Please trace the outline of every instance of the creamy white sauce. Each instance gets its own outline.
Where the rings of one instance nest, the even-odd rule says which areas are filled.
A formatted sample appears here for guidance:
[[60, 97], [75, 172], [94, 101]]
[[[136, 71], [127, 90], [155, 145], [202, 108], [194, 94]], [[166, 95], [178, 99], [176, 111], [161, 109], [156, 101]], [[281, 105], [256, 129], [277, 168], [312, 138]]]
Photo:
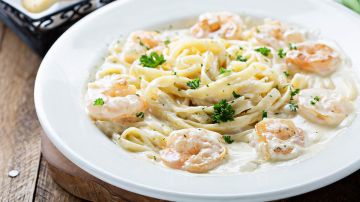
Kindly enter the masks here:
[[[339, 126], [333, 127], [323, 126], [309, 121], [297, 114], [292, 113], [285, 109], [282, 113], [277, 115], [269, 113], [269, 117], [274, 118], [284, 118], [291, 119], [297, 127], [303, 130], [305, 134], [305, 144], [300, 155], [290, 160], [282, 161], [265, 161], [258, 157], [255, 147], [248, 143], [235, 141], [231, 144], [226, 144], [227, 150], [228, 152], [225, 159], [222, 164], [209, 172], [209, 174], [227, 174], [243, 172], [259, 172], [275, 168], [281, 166], [290, 166], [306, 159], [310, 158], [326, 146], [328, 142], [338, 135], [346, 135], [346, 130], [352, 122], [359, 112], [359, 110], [355, 110], [346, 117]], [[323, 77], [316, 75], [304, 74], [314, 76], [313, 84], [311, 85], [330, 89], [334, 86], [342, 86], [341, 79], [336, 79], [337, 76], [342, 75], [356, 74], [348, 67], [351, 67], [351, 63], [349, 60], [340, 49], [342, 64], [336, 73], [327, 77]], [[171, 170], [161, 162], [159, 154], [155, 151], [145, 151], [147, 152], [133, 153], [128, 152], [136, 158], [145, 159], [151, 159], [148, 162], [163, 166]], [[165, 31], [163, 35], [171, 37], [177, 36], [183, 38], [189, 35], [188, 30], [176, 30], [172, 31]], [[354, 109], [358, 109], [359, 103], [359, 99], [354, 100]], [[348, 95], [346, 91], [346, 86], [341, 87], [347, 97], [354, 97], [354, 95]], [[186, 171], [176, 170], [179, 172], [184, 172]], [[97, 97], [92, 96], [92, 100]], [[358, 83], [354, 84], [358, 87]]]

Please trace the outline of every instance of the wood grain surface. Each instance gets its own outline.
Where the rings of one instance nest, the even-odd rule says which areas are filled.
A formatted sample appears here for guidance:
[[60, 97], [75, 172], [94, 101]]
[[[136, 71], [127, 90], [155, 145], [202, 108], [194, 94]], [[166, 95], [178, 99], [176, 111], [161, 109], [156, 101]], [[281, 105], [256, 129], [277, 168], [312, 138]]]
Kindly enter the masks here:
[[[84, 201], [68, 193], [55, 183], [51, 177], [49, 167], [40, 153], [40, 138], [42, 131], [35, 112], [33, 97], [33, 89], [36, 73], [41, 59], [34, 53], [23, 43], [19, 39], [15, 34], [0, 23], [0, 173], [0, 201]], [[360, 171], [357, 172], [334, 184], [312, 192], [280, 201], [360, 201]], [[15, 179], [8, 176], [8, 172], [14, 169], [21, 172]], [[157, 200], [139, 196], [147, 201], [157, 201]], [[135, 201], [135, 198], [127, 198], [131, 201]]]

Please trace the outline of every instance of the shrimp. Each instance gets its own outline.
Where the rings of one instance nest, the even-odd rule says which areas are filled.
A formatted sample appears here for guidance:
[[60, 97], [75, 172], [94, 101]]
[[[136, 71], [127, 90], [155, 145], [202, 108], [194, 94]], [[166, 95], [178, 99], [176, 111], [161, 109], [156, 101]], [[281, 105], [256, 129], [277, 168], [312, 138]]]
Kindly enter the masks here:
[[255, 32], [254, 36], [257, 41], [261, 44], [270, 46], [278, 48], [287, 43], [297, 43], [302, 42], [304, 41], [304, 37], [302, 33], [296, 30], [290, 29], [279, 21], [275, 20], [266, 19], [264, 23], [265, 24], [260, 25], [255, 28]]
[[[137, 121], [142, 117], [137, 114], [145, 111], [147, 107], [146, 102], [140, 96], [136, 94], [137, 89], [134, 85], [130, 85], [127, 80], [123, 78], [116, 74], [112, 74], [104, 77], [100, 79], [88, 84], [88, 88], [86, 98], [87, 109], [91, 117], [96, 120], [107, 121], [112, 121], [118, 123], [133, 122]], [[100, 100], [100, 103], [96, 104], [96, 100]]]
[[122, 57], [124, 61], [131, 64], [132, 63], [142, 55], [146, 53], [149, 50], [153, 50], [156, 48], [160, 49], [160, 46], [164, 45], [161, 39], [160, 38], [160, 34], [156, 32], [144, 31], [138, 31], [130, 34], [124, 46], [122, 53]]
[[197, 38], [218, 37], [228, 39], [240, 39], [241, 37], [242, 31], [244, 27], [244, 24], [241, 18], [237, 15], [232, 13], [226, 12], [218, 12], [214, 13], [205, 13], [200, 16], [198, 21], [191, 29], [191, 34]]
[[166, 148], [160, 151], [160, 157], [164, 164], [172, 168], [185, 170], [191, 172], [197, 173], [201, 173], [206, 172], [220, 165], [226, 154], [227, 150], [223, 143], [222, 136], [218, 133], [214, 132], [203, 129], [189, 128], [190, 129], [185, 129], [174, 131], [170, 134], [167, 140], [167, 144]]
[[291, 65], [295, 66], [296, 68], [310, 72], [316, 73], [322, 75], [327, 75], [335, 71], [338, 66], [339, 66], [340, 62], [340, 58], [338, 52], [329, 46], [323, 43], [315, 42], [309, 43], [303, 43], [295, 45], [296, 49], [291, 50], [290, 49], [286, 55], [286, 62]]
[[299, 93], [298, 98], [299, 114], [305, 118], [316, 123], [329, 126], [335, 126], [341, 123], [347, 116], [352, 110], [352, 103], [343, 96], [337, 92], [333, 90], [318, 88], [311, 89], [307, 89], [303, 90]]
[[259, 155], [266, 160], [288, 160], [296, 157], [300, 155], [305, 142], [305, 137], [304, 133], [301, 129], [296, 127], [294, 123], [290, 120], [286, 119], [276, 119], [271, 118], [269, 119], [265, 119], [261, 121], [255, 125], [255, 133], [254, 138], [252, 144], [256, 146], [256, 149]]

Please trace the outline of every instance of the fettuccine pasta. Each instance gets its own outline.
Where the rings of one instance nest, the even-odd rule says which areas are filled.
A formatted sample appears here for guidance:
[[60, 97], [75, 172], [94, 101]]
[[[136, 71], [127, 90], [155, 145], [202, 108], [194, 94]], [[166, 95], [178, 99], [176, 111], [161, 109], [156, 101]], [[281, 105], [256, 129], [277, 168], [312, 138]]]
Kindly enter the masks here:
[[198, 173], [219, 170], [227, 172], [226, 165], [231, 164], [235, 171], [248, 170], [270, 162], [282, 162], [298, 158], [320, 139], [311, 135], [327, 128], [332, 131], [340, 127], [354, 110], [354, 106], [357, 96], [356, 83], [349, 77], [344, 80], [344, 72], [348, 70], [346, 61], [337, 46], [310, 36], [307, 32], [284, 24], [278, 21], [266, 19], [263, 23], [257, 23], [232, 13], [220, 12], [202, 14], [194, 25], [189, 29], [157, 31], [138, 31], [131, 33], [126, 40], [118, 40], [111, 45], [108, 55], [96, 73], [95, 79], [88, 84], [86, 99], [87, 111], [98, 127], [123, 148], [131, 152], [140, 153], [168, 167]]

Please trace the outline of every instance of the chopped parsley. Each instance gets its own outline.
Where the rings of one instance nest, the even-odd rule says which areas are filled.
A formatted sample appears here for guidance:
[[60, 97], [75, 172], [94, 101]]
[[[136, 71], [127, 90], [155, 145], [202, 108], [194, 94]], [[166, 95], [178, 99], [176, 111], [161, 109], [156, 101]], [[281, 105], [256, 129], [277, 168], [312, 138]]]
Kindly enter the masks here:
[[167, 45], [171, 43], [172, 42], [168, 39], [167, 38], [164, 42], [165, 45]]
[[299, 94], [300, 90], [301, 89], [296, 88], [298, 89], [293, 90], [291, 86], [290, 89], [290, 97], [289, 108], [292, 112], [296, 112], [298, 109], [298, 104], [295, 103], [293, 97], [298, 94]]
[[256, 49], [255, 50], [255, 51], [260, 53], [264, 56], [268, 56], [270, 52], [270, 49], [266, 47], [261, 47]]
[[151, 52], [149, 56], [145, 55], [142, 55], [140, 58], [140, 64], [145, 67], [154, 68], [158, 67], [157, 66], [162, 64], [166, 62], [163, 55], [161, 53], [159, 56], [159, 54], [155, 52]]
[[177, 72], [175, 71], [174, 70], [173, 75], [177, 75]]
[[247, 60], [248, 59], [242, 56], [243, 55], [238, 55], [236, 58], [237, 61], [246, 62]]
[[191, 81], [189, 81], [185, 84], [192, 89], [196, 89], [199, 88], [200, 84], [200, 79], [198, 78], [195, 79]]
[[268, 116], [268, 115], [267, 111], [263, 110], [262, 115], [262, 119], [269, 117]]
[[278, 55], [280, 58], [284, 58], [286, 56], [286, 52], [284, 52], [283, 48], [282, 48], [278, 50]]
[[222, 136], [225, 142], [229, 144], [233, 143], [235, 141], [230, 137], [232, 136]]
[[297, 47], [291, 43], [289, 45], [289, 49], [292, 50], [297, 50]]
[[213, 122], [216, 123], [231, 121], [235, 120], [234, 119], [235, 111], [232, 107], [233, 106], [229, 105], [225, 99], [223, 99], [218, 103], [214, 104], [214, 112], [211, 117]]
[[316, 105], [315, 104], [320, 101], [320, 97], [316, 96], [310, 101], [311, 106], [312, 105]]
[[300, 91], [300, 89], [296, 88], [298, 89], [292, 90], [291, 86], [290, 88], [291, 91], [290, 96], [290, 100], [293, 100], [293, 97], [299, 93]]
[[290, 102], [289, 104], [289, 108], [292, 112], [296, 112], [298, 109], [298, 105], [295, 103]]
[[291, 75], [286, 71], [283, 72], [286, 77], [289, 77]]
[[231, 70], [228, 70], [222, 67], [220, 69], [220, 74], [224, 74], [227, 75], [231, 73]]
[[138, 112], [137, 114], [136, 112], [136, 117], [140, 118], [144, 118], [144, 112]]
[[104, 104], [104, 100], [101, 98], [96, 98], [98, 99], [94, 100], [93, 105], [96, 106], [102, 106]]
[[232, 94], [234, 98], [238, 98], [242, 96], [238, 94], [234, 91], [233, 90]]

